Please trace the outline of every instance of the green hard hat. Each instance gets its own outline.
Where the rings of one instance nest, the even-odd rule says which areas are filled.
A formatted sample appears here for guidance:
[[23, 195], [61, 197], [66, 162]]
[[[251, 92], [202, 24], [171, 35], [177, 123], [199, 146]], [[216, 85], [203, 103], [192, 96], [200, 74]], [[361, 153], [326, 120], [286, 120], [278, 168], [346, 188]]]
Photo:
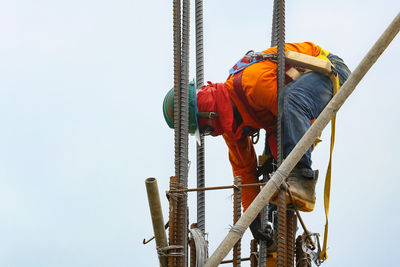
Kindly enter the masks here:
[[[194, 80], [189, 83], [189, 133], [195, 135], [199, 134], [199, 129], [197, 119], [197, 111], [196, 92], [196, 88]], [[172, 88], [166, 95], [163, 102], [163, 113], [165, 120], [170, 128], [174, 129], [174, 88]]]

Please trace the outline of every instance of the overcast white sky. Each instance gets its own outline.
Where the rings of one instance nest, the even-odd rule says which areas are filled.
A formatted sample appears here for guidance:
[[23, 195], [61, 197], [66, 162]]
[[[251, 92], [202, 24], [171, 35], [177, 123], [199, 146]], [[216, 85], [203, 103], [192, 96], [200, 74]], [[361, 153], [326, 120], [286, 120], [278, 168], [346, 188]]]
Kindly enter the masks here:
[[[164, 122], [161, 109], [163, 96], [173, 85], [172, 24], [172, 1], [84, 0], [57, 1], [43, 0], [2, 0], [0, 7], [0, 266], [158, 266], [154, 243], [143, 246], [141, 241], [153, 235], [144, 184], [146, 177], [158, 178], [166, 222], [168, 205], [163, 192], [168, 189], [169, 177], [174, 174], [173, 132]], [[338, 114], [336, 147], [334, 155], [328, 260], [323, 266], [397, 266], [399, 252], [399, 175], [398, 171], [400, 140], [398, 68], [400, 41], [398, 36], [362, 81]], [[286, 42], [312, 41], [340, 56], [354, 69], [368, 50], [399, 11], [400, 1], [286, 1]], [[257, 1], [222, 0], [204, 2], [205, 64], [205, 80], [223, 82], [231, 66], [249, 49], [259, 51], [268, 47], [270, 41], [272, 1]], [[211, 254], [227, 233], [232, 220], [230, 190], [207, 193], [207, 226]], [[221, 138], [206, 138], [206, 163], [207, 185], [227, 185], [233, 182], [225, 144]], [[319, 180], [317, 191], [318, 202], [315, 211], [304, 218], [310, 230], [322, 234], [324, 222], [322, 199], [323, 178]], [[314, 168], [326, 171], [330, 135], [328, 130], [323, 136], [325, 141], [313, 152]], [[190, 138], [190, 159], [193, 163], [190, 171], [189, 186], [195, 185], [194, 139]], [[190, 223], [195, 221], [195, 195], [190, 195]], [[242, 244], [244, 256], [248, 255], [249, 237], [248, 232]], [[192, 51], [191, 79], [195, 77], [193, 38]], [[262, 151], [261, 142], [256, 149]]]

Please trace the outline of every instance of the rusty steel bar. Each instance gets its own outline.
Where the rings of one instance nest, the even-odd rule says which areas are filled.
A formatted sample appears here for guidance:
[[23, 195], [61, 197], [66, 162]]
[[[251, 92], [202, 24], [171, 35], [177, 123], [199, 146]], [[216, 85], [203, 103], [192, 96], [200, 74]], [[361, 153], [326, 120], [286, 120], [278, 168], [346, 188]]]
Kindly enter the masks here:
[[[181, 151], [180, 156], [180, 172], [179, 181], [183, 188], [187, 188], [188, 180], [188, 167], [189, 163], [188, 154], [188, 145], [189, 123], [189, 45], [190, 37], [189, 39], [190, 27], [190, 0], [182, 0], [182, 37], [181, 76], [181, 122], [180, 147]], [[181, 214], [179, 223], [180, 241], [183, 247], [183, 251], [182, 264], [178, 266], [186, 267], [188, 264], [188, 220], [187, 195], [183, 194], [180, 203], [180, 214]]]
[[[181, 161], [182, 147], [181, 136], [183, 135], [182, 130], [184, 130], [181, 117], [185, 115], [185, 113], [182, 109], [182, 99], [185, 95], [182, 96], [181, 79], [182, 68], [181, 49], [182, 44], [181, 43], [181, 0], [173, 0], [173, 34], [174, 66], [174, 153], [175, 175], [173, 179], [171, 176], [170, 187], [172, 189], [178, 189], [179, 180], [181, 176], [182, 160]], [[170, 198], [170, 232], [169, 230], [170, 245], [178, 246], [183, 245], [179, 237], [179, 216], [182, 212], [178, 212], [178, 197], [176, 196]], [[169, 256], [168, 261], [169, 267], [181, 267], [180, 262], [176, 256]], [[178, 250], [170, 250], [174, 254], [179, 254]]]
[[[285, 0], [274, 0], [274, 10], [276, 14], [275, 29], [275, 35], [277, 47], [277, 53], [278, 57], [277, 62], [277, 68], [278, 106], [277, 131], [277, 162], [279, 168], [284, 158], [284, 148], [283, 131], [282, 108], [279, 103], [280, 103], [279, 99], [285, 86], [285, 55], [284, 57], [285, 49]], [[288, 252], [287, 227], [287, 222], [286, 193], [283, 189], [278, 194], [278, 239], [277, 262], [277, 267], [282, 267], [293, 266], [288, 265], [287, 250]]]
[[[159, 193], [157, 182], [155, 178], [151, 177], [146, 179], [145, 182], [148, 199], [151, 215], [153, 228], [156, 244], [157, 249], [161, 249], [167, 247], [168, 243], [165, 229], [161, 203]], [[160, 264], [163, 267], [168, 267], [167, 257], [163, 256], [158, 253]]]
[[[203, 29], [203, 0], [195, 0], [195, 10], [196, 52], [196, 88], [200, 89], [204, 82], [204, 62]], [[200, 145], [196, 143], [197, 163], [197, 188], [205, 188], [205, 147], [204, 136], [200, 136]], [[205, 234], [205, 194], [202, 190], [197, 193], [197, 224], [199, 229]]]
[[[187, 221], [186, 219], [187, 215], [187, 211], [186, 194], [182, 193], [178, 193], [177, 195], [179, 195], [178, 200], [177, 207], [178, 211], [177, 236], [178, 245], [181, 246], [181, 253], [178, 253], [177, 258], [177, 267], [186, 267], [187, 265], [188, 257], [188, 251], [187, 234], [188, 236], [187, 227]], [[183, 188], [183, 187], [182, 183], [179, 183], [179, 188]]]
[[[221, 264], [235, 263], [234, 262], [233, 258], [232, 260], [225, 260], [220, 263]], [[249, 261], [252, 259], [249, 257], [245, 257], [247, 258], [242, 258], [239, 260], [244, 261]]]
[[287, 228], [286, 205], [286, 195], [285, 190], [281, 189], [278, 196], [278, 201], [277, 205], [278, 209], [277, 208], [278, 214], [277, 218], [278, 220], [278, 238], [277, 259], [277, 267], [287, 267], [287, 232]]
[[[297, 216], [304, 231], [306, 235], [306, 238], [308, 238], [311, 245], [312, 246], [311, 248], [313, 251], [316, 247], [311, 237], [311, 235], [308, 230], [299, 212], [290, 189], [287, 190], [287, 191], [289, 195], [291, 202], [291, 203], [293, 206]], [[297, 226], [296, 224], [295, 228]], [[297, 218], [296, 221], [297, 223]]]
[[173, 0], [173, 45], [174, 55], [173, 59], [174, 63], [174, 125], [175, 153], [175, 161], [174, 159], [175, 167], [175, 177], [179, 177], [180, 163], [179, 156], [180, 158], [180, 141], [179, 143], [180, 135], [180, 130], [181, 126], [179, 122], [180, 120], [180, 97], [181, 89], [180, 91], [181, 83], [181, 4], [180, 6], [181, 0]]
[[299, 235], [296, 240], [295, 254], [296, 258], [296, 267], [310, 267], [312, 266], [311, 262], [311, 258], [308, 254], [303, 251], [302, 246], [302, 240], [304, 240], [308, 234], [304, 233], [303, 235]]
[[[241, 215], [241, 186], [240, 188], [241, 182], [241, 177], [237, 175], [234, 179], [234, 185], [237, 187], [234, 189], [233, 200], [233, 222], [234, 224], [240, 219]], [[239, 239], [233, 248], [233, 266], [236, 267], [240, 267], [241, 263], [241, 240]]]
[[250, 242], [250, 267], [256, 267], [258, 266], [258, 262], [257, 255], [258, 254], [257, 247], [257, 241], [254, 239], [253, 238]]
[[295, 246], [295, 236], [296, 232], [297, 222], [296, 216], [293, 210], [289, 209], [287, 211], [287, 266], [293, 267], [294, 266]]
[[[182, 250], [183, 248], [182, 244], [180, 244], [179, 224], [179, 216], [180, 218], [179, 210], [179, 206], [181, 194], [175, 193], [173, 194], [169, 194], [169, 245], [176, 248], [169, 250], [168, 261], [168, 267], [177, 267], [179, 262], [177, 258], [181, 259], [183, 254]], [[173, 189], [179, 189], [180, 186], [178, 177], [172, 176], [170, 179], [170, 187], [173, 191]]]
[[247, 187], [260, 186], [264, 186], [268, 183], [264, 182], [266, 183], [258, 183], [246, 184], [242, 184], [239, 186], [234, 185], [222, 186], [209, 187], [199, 188], [180, 189], [178, 189], [170, 190], [166, 192], [167, 194], [172, 193], [192, 192], [203, 191], [218, 190], [227, 189], [231, 189], [239, 187], [240, 188]]

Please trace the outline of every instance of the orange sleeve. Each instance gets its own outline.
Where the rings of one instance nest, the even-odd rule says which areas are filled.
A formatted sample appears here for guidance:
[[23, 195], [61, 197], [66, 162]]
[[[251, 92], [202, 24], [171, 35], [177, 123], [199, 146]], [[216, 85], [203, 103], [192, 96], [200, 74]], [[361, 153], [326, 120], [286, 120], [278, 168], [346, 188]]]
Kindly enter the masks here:
[[[223, 136], [227, 145], [229, 149], [229, 158], [232, 168], [234, 176], [241, 176], [242, 184], [258, 183], [259, 181], [256, 175], [256, 169], [257, 165], [256, 154], [252, 143], [249, 137], [246, 137], [239, 140], [232, 140], [224, 134]], [[241, 199], [244, 212], [260, 191], [259, 187], [246, 187], [242, 189], [242, 194]]]

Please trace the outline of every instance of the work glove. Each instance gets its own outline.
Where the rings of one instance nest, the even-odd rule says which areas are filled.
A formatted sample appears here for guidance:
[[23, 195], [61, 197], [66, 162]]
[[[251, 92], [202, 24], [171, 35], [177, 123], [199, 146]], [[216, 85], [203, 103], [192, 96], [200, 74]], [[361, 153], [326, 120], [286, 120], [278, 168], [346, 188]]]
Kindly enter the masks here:
[[274, 236], [277, 236], [276, 235], [273, 230], [271, 225], [269, 223], [265, 229], [261, 229], [261, 220], [259, 216], [250, 224], [250, 226], [249, 227], [254, 238], [259, 244], [261, 240], [262, 241], [266, 241], [267, 247], [268, 252], [272, 252], [276, 250], [276, 241], [274, 241]]

